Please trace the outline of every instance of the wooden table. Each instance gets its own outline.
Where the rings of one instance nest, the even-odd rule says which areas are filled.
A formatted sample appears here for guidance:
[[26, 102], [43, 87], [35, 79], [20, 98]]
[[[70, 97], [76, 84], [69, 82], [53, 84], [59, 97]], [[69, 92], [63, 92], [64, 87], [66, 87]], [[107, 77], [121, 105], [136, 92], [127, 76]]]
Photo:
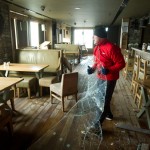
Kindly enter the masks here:
[[[11, 93], [10, 88], [23, 80], [23, 78], [14, 78], [8, 77], [10, 78], [6, 77], [0, 77], [0, 96], [1, 94], [0, 99], [1, 103], [3, 103], [4, 99], [8, 99], [9, 101], [8, 97], [9, 99], [9, 94]], [[12, 109], [16, 109], [14, 107], [14, 100], [11, 100]]]
[[132, 47], [131, 49], [134, 50], [135, 54], [140, 56], [144, 59], [149, 60], [150, 56], [150, 51], [146, 50], [148, 51], [144, 51], [140, 49]]
[[0, 92], [4, 91], [11, 88], [12, 86], [18, 83], [23, 80], [23, 78], [19, 78], [5, 77], [0, 77]]
[[150, 86], [148, 82], [144, 81], [146, 82], [138, 81], [136, 82], [139, 84], [140, 84], [142, 91], [143, 100], [143, 104], [141, 109], [139, 113], [138, 112], [137, 116], [139, 119], [145, 112], [146, 114], [147, 119], [149, 130], [150, 128], [150, 98], [148, 96], [148, 90], [150, 90]]
[[5, 74], [5, 76], [8, 76], [9, 71], [13, 71], [24, 72], [34, 72], [36, 76], [38, 79], [42, 77], [42, 73], [45, 68], [49, 66], [50, 65], [40, 64], [24, 64], [14, 63], [10, 63], [10, 65], [8, 66], [0, 65], [0, 67], [1, 75], [4, 76], [4, 71], [6, 71]]
[[[30, 72], [35, 73], [35, 76], [39, 79], [42, 77], [43, 71], [45, 68], [49, 66], [50, 65], [42, 64], [26, 64], [14, 63], [10, 63], [9, 66], [0, 65], [0, 72], [2, 76], [6, 76], [7, 77], [9, 73], [9, 71], [13, 71], [24, 72]], [[36, 94], [38, 96], [39, 96], [39, 92], [40, 90], [38, 87], [38, 90]]]
[[[8, 130], [11, 136], [13, 135], [13, 131], [12, 118], [11, 109], [7, 106], [4, 104], [0, 104], [0, 128], [3, 128], [6, 124], [8, 129]], [[7, 94], [7, 91], [10, 90], [11, 87], [16, 84], [23, 80], [23, 78], [12, 78], [0, 77], [0, 92], [3, 92], [4, 95]]]

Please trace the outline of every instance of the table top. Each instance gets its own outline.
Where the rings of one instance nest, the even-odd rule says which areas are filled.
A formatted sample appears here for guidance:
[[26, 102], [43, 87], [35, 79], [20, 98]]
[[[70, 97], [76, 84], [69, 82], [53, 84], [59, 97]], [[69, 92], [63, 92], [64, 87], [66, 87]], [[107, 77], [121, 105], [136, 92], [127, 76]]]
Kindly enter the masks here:
[[132, 47], [131, 48], [131, 49], [142, 53], [147, 53], [149, 56], [150, 52], [149, 50], [144, 51], [144, 50]]
[[23, 78], [19, 78], [7, 77], [0, 77], [0, 92], [8, 88], [9, 88], [14, 85], [18, 83], [23, 80]]
[[3, 71], [7, 70], [12, 71], [16, 71], [31, 72], [39, 72], [49, 66], [50, 65], [42, 64], [26, 64], [14, 63], [10, 63], [10, 65], [8, 66], [0, 65], [0, 70]]

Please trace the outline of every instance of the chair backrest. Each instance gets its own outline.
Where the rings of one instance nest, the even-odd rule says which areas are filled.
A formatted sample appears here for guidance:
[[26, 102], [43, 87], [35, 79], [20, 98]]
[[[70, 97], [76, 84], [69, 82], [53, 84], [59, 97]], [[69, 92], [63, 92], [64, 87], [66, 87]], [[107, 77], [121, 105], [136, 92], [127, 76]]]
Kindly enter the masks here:
[[74, 72], [72, 73], [63, 74], [62, 77], [61, 84], [62, 94], [64, 96], [68, 96], [74, 94], [76, 94], [78, 91], [78, 72]]
[[133, 76], [133, 80], [137, 80], [139, 75], [139, 66], [140, 56], [139, 55], [135, 55], [134, 59], [134, 63], [133, 74], [132, 78]]
[[149, 69], [148, 64], [148, 60], [146, 60], [142, 58], [141, 58], [139, 62], [139, 77], [138, 78], [142, 80], [150, 79]]

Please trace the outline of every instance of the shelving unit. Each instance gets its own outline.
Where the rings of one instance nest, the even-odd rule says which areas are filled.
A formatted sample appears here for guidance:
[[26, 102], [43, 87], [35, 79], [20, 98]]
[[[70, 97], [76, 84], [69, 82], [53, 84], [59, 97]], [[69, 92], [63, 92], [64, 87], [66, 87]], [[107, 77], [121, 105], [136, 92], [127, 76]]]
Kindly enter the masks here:
[[120, 41], [120, 48], [123, 49], [127, 49], [128, 41], [128, 33], [129, 19], [128, 18], [124, 18], [122, 19], [121, 28]]

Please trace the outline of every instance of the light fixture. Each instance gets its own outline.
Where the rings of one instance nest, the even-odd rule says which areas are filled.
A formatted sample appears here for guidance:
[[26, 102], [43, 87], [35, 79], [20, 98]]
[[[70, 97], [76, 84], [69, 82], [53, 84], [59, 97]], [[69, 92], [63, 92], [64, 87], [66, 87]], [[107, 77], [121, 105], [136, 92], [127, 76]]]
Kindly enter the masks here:
[[41, 30], [43, 31], [47, 30], [45, 28], [45, 24], [42, 24], [41, 26]]
[[79, 7], [74, 8], [77, 10], [78, 10], [81, 8]]
[[109, 28], [107, 27], [105, 27], [105, 31], [108, 32]]
[[44, 11], [45, 10], [45, 6], [43, 5], [41, 5], [41, 10]]
[[9, 11], [12, 13], [13, 13], [24, 16], [24, 17], [28, 17], [29, 16], [24, 14], [11, 10]]

